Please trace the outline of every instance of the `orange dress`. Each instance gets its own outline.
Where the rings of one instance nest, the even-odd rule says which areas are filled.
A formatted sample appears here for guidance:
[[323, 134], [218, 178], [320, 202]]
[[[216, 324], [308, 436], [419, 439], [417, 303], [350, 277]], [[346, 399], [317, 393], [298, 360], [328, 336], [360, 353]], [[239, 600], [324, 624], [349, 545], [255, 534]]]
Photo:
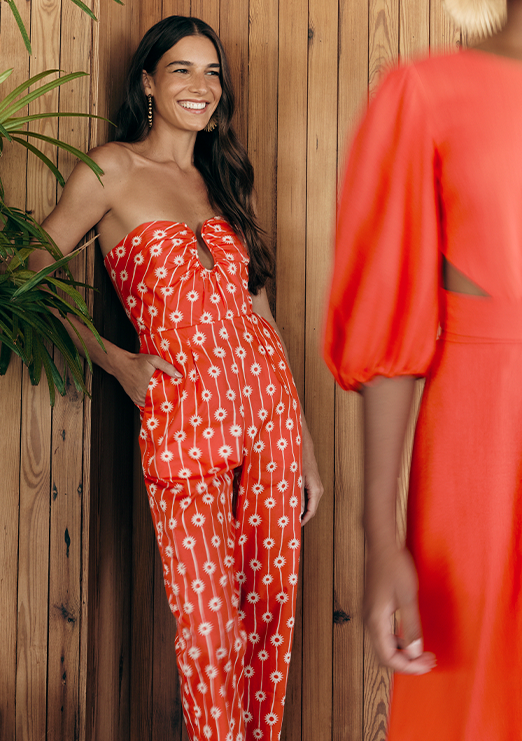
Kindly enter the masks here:
[[[457, 55], [431, 58], [393, 71], [385, 79], [357, 133], [349, 159], [339, 211], [335, 269], [326, 332], [325, 357], [339, 384], [346, 389], [356, 389], [375, 376], [427, 376], [417, 427], [410, 480], [407, 541], [419, 574], [419, 596], [425, 648], [437, 655], [438, 667], [424, 677], [395, 676], [388, 737], [392, 741], [509, 741], [522, 737], [522, 94], [522, 63], [469, 49]], [[441, 287], [441, 255], [486, 293], [487, 297], [449, 293]]]
[[[185, 721], [190, 741], [277, 741], [281, 728], [294, 626], [300, 544], [301, 466], [301, 417], [298, 395], [278, 336], [270, 324], [253, 312], [248, 286], [248, 257], [241, 242], [224, 218], [214, 217], [203, 223], [201, 234], [214, 259], [214, 269], [205, 269], [198, 259], [196, 235], [183, 223], [160, 221], [140, 224], [109, 252], [104, 261], [122, 302], [140, 337], [140, 352], [159, 355], [177, 367], [183, 378], [172, 378], [158, 369], [152, 376], [141, 418], [140, 443], [145, 481], [163, 567], [167, 598], [177, 621], [176, 649]], [[241, 466], [236, 506], [232, 496], [233, 476]]]

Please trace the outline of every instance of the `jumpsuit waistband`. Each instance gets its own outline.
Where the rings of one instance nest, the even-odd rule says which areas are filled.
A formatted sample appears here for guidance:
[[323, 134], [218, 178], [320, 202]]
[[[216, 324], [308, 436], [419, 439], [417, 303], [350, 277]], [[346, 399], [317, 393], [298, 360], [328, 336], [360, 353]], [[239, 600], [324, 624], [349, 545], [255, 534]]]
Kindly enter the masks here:
[[441, 339], [456, 342], [510, 342], [517, 343], [522, 342], [522, 300], [512, 300], [487, 296], [478, 296], [441, 290], [440, 307], [440, 320], [442, 332]]

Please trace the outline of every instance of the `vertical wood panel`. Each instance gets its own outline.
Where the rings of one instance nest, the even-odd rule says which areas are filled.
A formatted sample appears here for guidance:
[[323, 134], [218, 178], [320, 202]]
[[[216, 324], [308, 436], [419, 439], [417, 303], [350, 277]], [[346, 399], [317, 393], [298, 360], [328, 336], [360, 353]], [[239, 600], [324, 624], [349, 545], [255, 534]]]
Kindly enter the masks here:
[[399, 53], [403, 62], [410, 60], [425, 52], [429, 45], [430, 15], [430, 11], [429, 0], [400, 0], [400, 46]]
[[49, 525], [49, 487], [51, 420], [48, 391], [44, 386], [31, 387], [27, 372], [24, 371], [22, 392], [21, 449], [20, 512], [19, 543], [17, 670], [16, 693], [16, 741], [32, 741], [46, 736], [47, 632]]
[[170, 15], [180, 15], [191, 16], [191, 5], [190, 0], [163, 0], [163, 17], [166, 17]]
[[399, 0], [369, 0], [369, 79], [370, 95], [374, 92], [385, 70], [390, 67], [397, 58], [398, 53], [399, 25]]
[[[306, 258], [306, 200], [307, 100], [307, 77], [304, 73], [308, 63], [308, 0], [294, 0], [279, 5], [278, 113], [277, 124], [277, 246], [276, 285], [285, 287], [276, 293], [276, 319], [288, 350], [290, 363], [301, 400], [304, 399], [305, 332]], [[302, 706], [302, 581], [298, 588], [294, 641], [287, 693], [282, 738], [286, 741], [300, 741], [302, 734], [301, 716]]]
[[[49, 594], [48, 683], [48, 736], [65, 741], [77, 737], [79, 727], [80, 679], [81, 588], [82, 554], [83, 446], [77, 445], [83, 434], [83, 395], [78, 393], [71, 382], [66, 398], [58, 397], [53, 415], [51, 466], [52, 471]], [[61, 68], [67, 71], [76, 71], [79, 59], [85, 60], [83, 70], [89, 72], [91, 37], [91, 20], [72, 3], [66, 2], [62, 9]], [[85, 111], [89, 98], [89, 78], [80, 78], [60, 90], [60, 111]], [[62, 119], [59, 125], [60, 138], [84, 150], [88, 147], [88, 120]], [[78, 281], [85, 279], [85, 253], [71, 262], [71, 269]], [[74, 157], [61, 152], [57, 163], [66, 178], [75, 164]], [[74, 39], [67, 30], [75, 28]], [[60, 359], [59, 368], [64, 368]]]
[[234, 119], [235, 130], [244, 146], [247, 146], [248, 116], [248, 39], [249, 17], [249, 3], [235, 0], [220, 0], [220, 37], [224, 45], [230, 67], [236, 102], [236, 113]]
[[[260, 223], [266, 233], [268, 243], [274, 250], [275, 242], [276, 214], [275, 209], [276, 199], [277, 145], [277, 91], [278, 69], [278, 0], [250, 0], [249, 71], [248, 83], [249, 87], [248, 112], [249, 127], [248, 140], [248, 153], [254, 169], [255, 175], [257, 210]], [[275, 302], [275, 286], [272, 281], [266, 287], [272, 306]]]
[[0, 439], [0, 459], [2, 463], [2, 475], [0, 479], [0, 500], [2, 504], [2, 521], [0, 543], [0, 613], [2, 617], [3, 635], [0, 644], [0, 665], [3, 669], [0, 673], [0, 739], [15, 739], [15, 699], [17, 652], [17, 607], [18, 575], [17, 571], [18, 555], [19, 491], [20, 467], [20, 433], [21, 364], [17, 361], [13, 360], [6, 376], [0, 379], [0, 411], [3, 429], [13, 431], [8, 434], [3, 434]]
[[[97, 369], [94, 374], [91, 433], [90, 506], [89, 593], [89, 627], [87, 704], [88, 712], [86, 738], [98, 741], [128, 741], [131, 721], [130, 692], [131, 676], [132, 472], [133, 407], [130, 401], [114, 378]], [[99, 21], [94, 28], [96, 46], [98, 51], [99, 78], [95, 86], [97, 113], [114, 120], [123, 96], [125, 73], [139, 36], [139, 6], [131, 2], [122, 7], [110, 0], [100, 0]], [[121, 308], [104, 268], [98, 252], [92, 252], [90, 258], [94, 268], [93, 283], [99, 290], [94, 299], [94, 316], [96, 325], [102, 335], [128, 349], [134, 347], [134, 334]], [[99, 122], [94, 125], [92, 137], [95, 143], [102, 143], [112, 136], [113, 129]]]
[[191, 5], [191, 15], [195, 17], [199, 18], [207, 23], [219, 34], [220, 28], [220, 19], [219, 17], [220, 3], [215, 0], [192, 0]]
[[460, 30], [457, 28], [443, 8], [443, 0], [430, 0], [430, 50], [438, 52], [456, 52], [460, 46], [461, 40]]
[[[338, 741], [360, 741], [363, 733], [364, 715], [364, 634], [362, 608], [364, 580], [364, 537], [362, 526], [363, 492], [362, 405], [360, 398], [354, 394], [347, 394], [336, 388], [335, 463], [334, 601], [333, 700], [333, 740]], [[342, 178], [346, 156], [347, 140], [352, 134], [364, 110], [368, 95], [368, 20], [369, 12], [367, 0], [355, 0], [349, 7], [341, 6], [340, 20], [338, 136], [338, 184]]]
[[334, 415], [334, 385], [322, 361], [320, 352], [325, 292], [330, 276], [330, 264], [326, 257], [325, 245], [331, 242], [335, 217], [337, 146], [337, 70], [338, 48], [338, 0], [310, 0], [309, 6], [308, 121], [307, 171], [307, 251], [305, 399], [305, 411], [315, 445], [316, 454], [326, 494], [317, 515], [304, 531], [303, 580], [303, 739], [331, 738], [332, 728], [332, 685], [333, 581], [333, 523], [334, 453], [333, 425]]
[[[370, 0], [369, 9], [369, 81], [370, 95], [374, 92], [380, 81], [384, 72], [396, 62], [399, 51], [399, 0]], [[391, 673], [379, 665], [367, 634], [365, 630], [364, 646], [364, 741], [384, 741], [386, 733], [387, 714], [388, 714]], [[408, 27], [410, 23], [405, 19], [403, 26]]]
[[[24, 372], [22, 426], [22, 473], [20, 491], [19, 607], [18, 642], [17, 702], [16, 707], [18, 741], [28, 741], [45, 736], [47, 728], [46, 698], [47, 672], [49, 537], [49, 494], [51, 419], [49, 396], [45, 381], [37, 389], [30, 386], [28, 374]], [[34, 52], [29, 64], [31, 76], [47, 68], [60, 68], [60, 37], [61, 3], [56, 0], [40, 0], [31, 4], [31, 38]], [[39, 221], [44, 218], [55, 204], [56, 186], [54, 176], [33, 156], [28, 156], [27, 207]], [[59, 101], [58, 92], [54, 91], [30, 105], [30, 113], [57, 110]], [[52, 119], [46, 119], [36, 128], [41, 133], [57, 135], [57, 123]], [[53, 148], [42, 143], [41, 149], [56, 162], [56, 154]]]
[[[163, 741], [167, 739], [180, 739], [183, 722], [174, 644], [176, 633], [176, 622], [170, 610], [165, 590], [162, 564], [158, 549], [155, 545], [151, 560], [154, 565], [154, 598], [152, 602], [154, 627], [154, 642], [152, 658], [153, 676], [153, 698], [152, 741]], [[152, 517], [147, 513], [152, 531]]]
[[[13, 358], [7, 375], [0, 378], [0, 417], [6, 434], [2, 435], [0, 446], [0, 459], [2, 463], [2, 476], [0, 482], [0, 498], [2, 502], [2, 525], [0, 529], [0, 611], [3, 632], [0, 650], [0, 738], [7, 740], [14, 739], [16, 731], [17, 643], [19, 533], [19, 503], [21, 439], [22, 373], [21, 363]], [[1, 46], [4, 57], [15, 69], [8, 81], [1, 86], [5, 94], [26, 79], [29, 73], [29, 60], [11, 13], [5, 4], [0, 10], [0, 24]], [[26, 191], [26, 153], [19, 147], [5, 143], [1, 167], [1, 173], [7, 201], [21, 208], [25, 207]], [[30, 29], [30, 6], [26, 3], [19, 8], [26, 27]], [[27, 696], [22, 683], [22, 702], [27, 703]], [[23, 531], [27, 538], [27, 529]], [[23, 624], [29, 627], [27, 621]]]
[[[131, 684], [131, 741], [149, 741], [152, 737], [153, 710], [155, 702], [153, 678], [154, 670], [153, 657], [154, 639], [157, 638], [155, 627], [155, 593], [154, 570], [156, 555], [156, 547], [147, 493], [144, 485], [139, 451], [137, 441], [134, 446], [133, 508], [132, 589], [132, 672], [133, 680]], [[135, 438], [137, 439], [140, 424], [135, 420]]]

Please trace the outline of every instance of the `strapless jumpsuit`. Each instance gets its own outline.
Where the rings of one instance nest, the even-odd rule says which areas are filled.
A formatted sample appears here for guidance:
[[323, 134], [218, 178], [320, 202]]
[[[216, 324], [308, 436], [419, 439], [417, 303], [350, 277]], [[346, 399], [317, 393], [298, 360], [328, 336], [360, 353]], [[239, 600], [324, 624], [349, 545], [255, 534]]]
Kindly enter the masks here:
[[[145, 481], [163, 568], [168, 602], [177, 621], [176, 652], [185, 722], [191, 740], [242, 741], [253, 739], [279, 739], [294, 627], [300, 545], [301, 465], [301, 412], [296, 389], [280, 340], [271, 325], [253, 312], [248, 286], [248, 257], [242, 242], [223, 218], [215, 217], [205, 222], [200, 233], [214, 258], [214, 268], [204, 269], [198, 257], [196, 234], [184, 224], [165, 221], [143, 223], [127, 235], [105, 258], [106, 268], [140, 340], [140, 352], [159, 355], [180, 370], [181, 380], [155, 369], [141, 414], [140, 444]], [[239, 486], [233, 499], [234, 474]]]

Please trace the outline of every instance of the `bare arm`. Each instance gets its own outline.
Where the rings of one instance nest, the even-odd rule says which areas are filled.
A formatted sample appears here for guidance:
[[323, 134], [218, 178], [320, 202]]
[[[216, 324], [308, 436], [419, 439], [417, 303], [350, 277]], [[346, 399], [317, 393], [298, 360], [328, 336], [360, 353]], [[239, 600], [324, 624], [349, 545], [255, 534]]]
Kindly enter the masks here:
[[[382, 664], [400, 672], [411, 674], [422, 674], [431, 670], [436, 663], [433, 654], [423, 652], [422, 637], [417, 598], [417, 576], [411, 556], [406, 549], [398, 547], [396, 539], [396, 519], [395, 514], [398, 477], [406, 430], [412, 404], [415, 379], [409, 376], [390, 378], [378, 377], [364, 388], [365, 456], [365, 491], [364, 524], [367, 541], [367, 557], [365, 603], [366, 621], [378, 656]], [[402, 637], [398, 640], [391, 630], [391, 620], [396, 609], [401, 611]], [[398, 642], [403, 649], [399, 651]]]
[[[304, 488], [305, 500], [302, 505], [303, 513], [300, 525], [306, 524], [315, 514], [324, 491], [320, 478], [315, 457], [313, 442], [303, 413], [301, 414], [302, 422], [303, 468]], [[270, 323], [278, 335], [288, 361], [288, 353], [284, 341], [272, 315], [265, 289], [262, 289], [256, 296], [252, 295], [253, 311]]]
[[[87, 165], [79, 163], [69, 178], [58, 204], [42, 225], [56, 243], [64, 255], [70, 254], [83, 236], [98, 223], [111, 208], [113, 195], [121, 175], [118, 171], [122, 163], [115, 160], [114, 152], [100, 149], [90, 153], [106, 172], [102, 185]], [[117, 378], [134, 403], [140, 406], [144, 405], [148, 382], [156, 367], [172, 376], [180, 376], [179, 372], [169, 363], [158, 356], [131, 353], [104, 339], [105, 353], [87, 328], [78, 320], [71, 318], [72, 322], [81, 336], [93, 362]], [[29, 267], [36, 271], [52, 263], [52, 258], [45, 250], [39, 250], [32, 253]], [[83, 354], [83, 348], [77, 336], [67, 321], [63, 324], [78, 350]]]

